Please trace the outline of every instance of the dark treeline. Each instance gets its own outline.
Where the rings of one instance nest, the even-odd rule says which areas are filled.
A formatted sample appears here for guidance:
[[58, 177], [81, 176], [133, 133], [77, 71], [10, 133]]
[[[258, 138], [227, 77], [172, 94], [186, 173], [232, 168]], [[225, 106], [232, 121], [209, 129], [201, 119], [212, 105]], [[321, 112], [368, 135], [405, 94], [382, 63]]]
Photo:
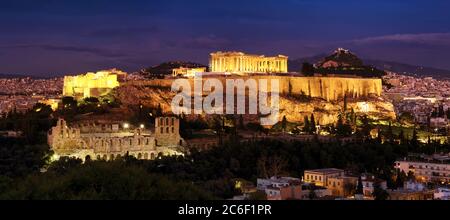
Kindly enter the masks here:
[[[339, 143], [320, 143], [316, 141], [309, 143], [275, 141], [271, 140], [249, 141], [244, 142], [232, 139], [221, 146], [204, 151], [193, 151], [184, 157], [161, 157], [153, 161], [144, 161], [126, 157], [111, 162], [99, 161], [89, 161], [83, 164], [79, 160], [65, 159], [53, 163], [46, 167], [46, 172], [29, 171], [31, 174], [18, 177], [9, 176], [5, 170], [1, 170], [0, 185], [0, 198], [13, 199], [224, 199], [229, 198], [239, 193], [235, 188], [236, 180], [244, 180], [255, 182], [257, 177], [265, 177], [285, 175], [300, 177], [305, 169], [312, 169], [330, 167], [345, 169], [355, 173], [370, 172], [381, 178], [386, 179], [389, 187], [394, 188], [402, 184], [395, 183], [395, 178], [398, 174], [393, 167], [395, 160], [407, 156], [408, 152], [421, 151], [434, 146], [422, 145], [418, 148], [413, 148], [411, 144], [403, 145], [377, 142], [373, 140], [362, 143], [343, 144]], [[444, 146], [447, 150], [450, 146]]]
[[[450, 148], [448, 143], [442, 145], [430, 140], [428, 144], [422, 144], [417, 141], [417, 133], [414, 129], [413, 138], [407, 138], [402, 135], [394, 136], [391, 126], [380, 134], [378, 139], [367, 138], [370, 128], [367, 122], [363, 124], [360, 134], [363, 138], [355, 143], [321, 143], [316, 139], [310, 142], [289, 142], [281, 140], [260, 140], [246, 141], [240, 140], [235, 131], [230, 133], [232, 138], [217, 147], [202, 151], [191, 150], [189, 154], [183, 157], [161, 157], [153, 161], [141, 161], [127, 156], [110, 162], [102, 161], [88, 161], [84, 163], [74, 159], [64, 159], [50, 163], [52, 153], [46, 143], [46, 133], [54, 123], [50, 106], [38, 105], [25, 114], [12, 112], [0, 120], [0, 130], [12, 130], [23, 131], [23, 136], [18, 138], [0, 138], [0, 199], [226, 199], [240, 193], [235, 187], [237, 180], [246, 180], [254, 183], [258, 177], [285, 176], [301, 177], [305, 169], [327, 168], [331, 167], [345, 169], [355, 173], [370, 172], [387, 181], [389, 187], [394, 188], [402, 185], [394, 178], [405, 174], [399, 175], [392, 165], [396, 160], [408, 156], [408, 153], [422, 153], [449, 152]], [[210, 123], [203, 122], [186, 124], [182, 121], [182, 131], [210, 127], [221, 135], [225, 118]], [[343, 120], [335, 126], [339, 136], [346, 136], [346, 125]], [[305, 120], [310, 125], [305, 127], [309, 134], [314, 134], [312, 119]], [[280, 124], [280, 130], [287, 130], [290, 124], [284, 119]], [[234, 124], [238, 127], [244, 126], [241, 120], [234, 118]], [[142, 115], [149, 115], [146, 109], [140, 108]], [[90, 105], [98, 100], [85, 100]], [[66, 100], [69, 109], [73, 106]], [[150, 112], [159, 113], [157, 109]], [[223, 135], [224, 139], [229, 135]]]
[[0, 177], [0, 199], [53, 200], [76, 200], [80, 199], [87, 200], [95, 199], [120, 200], [141, 200], [145, 199], [172, 200], [198, 200], [215, 199], [207, 192], [200, 189], [189, 182], [185, 181], [174, 181], [161, 174], [153, 174], [148, 172], [142, 167], [129, 163], [125, 160], [109, 162], [100, 161], [96, 162], [87, 162], [81, 165], [81, 161], [74, 159], [69, 159], [52, 164], [47, 172], [33, 174], [19, 180], [14, 181], [5, 177]]
[[53, 112], [50, 106], [38, 103], [33, 108], [26, 112], [20, 113], [15, 110], [10, 111], [9, 113], [5, 113], [0, 119], [0, 131], [19, 131], [23, 133], [22, 135], [24, 140], [21, 140], [20, 144], [44, 144], [47, 142], [46, 137], [47, 131], [56, 123], [56, 119], [53, 119], [51, 116]]

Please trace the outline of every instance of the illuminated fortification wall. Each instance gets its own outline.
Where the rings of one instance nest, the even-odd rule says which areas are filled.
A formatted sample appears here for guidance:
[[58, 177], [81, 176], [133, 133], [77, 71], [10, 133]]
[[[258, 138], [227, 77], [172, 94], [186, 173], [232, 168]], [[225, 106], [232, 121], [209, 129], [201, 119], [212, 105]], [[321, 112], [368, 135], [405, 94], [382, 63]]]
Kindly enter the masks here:
[[[291, 94], [298, 95], [302, 94], [317, 98], [322, 98], [328, 101], [335, 101], [341, 99], [347, 94], [347, 96], [355, 98], [371, 96], [381, 96], [382, 90], [382, 80], [375, 78], [362, 78], [340, 77], [332, 76], [334, 77], [304, 77], [282, 76], [262, 76], [225, 77], [221, 76], [214, 76], [213, 78], [221, 80], [224, 86], [226, 85], [226, 79], [241, 79], [245, 80], [250, 79], [254, 79], [258, 81], [260, 79], [265, 79], [269, 80], [274, 79], [278, 79], [280, 84], [280, 92], [287, 94], [291, 89]], [[149, 85], [167, 87], [171, 87], [173, 79], [162, 79], [160, 80], [147, 81], [143, 84]], [[192, 90], [194, 81], [193, 79], [190, 79]], [[207, 77], [203, 77], [203, 81], [208, 79]]]
[[119, 85], [118, 77], [127, 73], [112, 71], [114, 70], [107, 70], [94, 73], [91, 72], [83, 75], [73, 76], [65, 76], [64, 79], [63, 96], [71, 96], [77, 99], [81, 99], [89, 97], [97, 97], [102, 96], [107, 94], [114, 88], [118, 87]]

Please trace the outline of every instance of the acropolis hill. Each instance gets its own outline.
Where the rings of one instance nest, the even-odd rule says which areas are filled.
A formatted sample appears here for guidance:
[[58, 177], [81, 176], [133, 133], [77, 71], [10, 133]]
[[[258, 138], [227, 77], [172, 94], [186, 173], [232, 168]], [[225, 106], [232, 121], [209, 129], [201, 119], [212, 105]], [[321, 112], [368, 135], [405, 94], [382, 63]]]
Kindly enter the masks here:
[[[394, 108], [392, 104], [383, 100], [380, 96], [382, 90], [381, 79], [341, 77], [337, 76], [317, 77], [289, 76], [276, 76], [267, 75], [263, 76], [252, 76], [251, 79], [278, 79], [280, 83], [280, 120], [285, 116], [291, 122], [303, 123], [304, 117], [314, 114], [318, 123], [322, 125], [326, 125], [336, 123], [339, 115], [343, 112], [343, 101], [346, 94], [348, 99], [348, 109], [352, 109], [358, 114], [365, 114], [374, 119], [391, 119], [396, 118]], [[172, 82], [176, 79], [158, 79], [156, 80], [134, 81], [126, 83], [115, 89], [116, 98], [125, 106], [137, 106], [141, 104], [145, 106], [154, 107], [160, 106], [165, 113], [171, 114], [171, 100], [177, 94], [171, 91]], [[219, 77], [215, 77], [223, 82], [228, 79], [247, 79], [251, 77], [235, 76]], [[245, 115], [246, 122], [256, 122], [258, 119], [256, 115]], [[294, 97], [297, 96], [311, 97], [306, 100], [301, 100]], [[292, 96], [288, 95], [290, 86]], [[195, 80], [190, 79], [192, 86]], [[190, 118], [194, 119], [198, 117], [193, 115]], [[203, 77], [203, 81], [208, 79], [208, 77]]]
[[[334, 70], [345, 71], [356, 66], [359, 70], [374, 69], [364, 67], [355, 55], [346, 50], [338, 49], [335, 53], [322, 62], [313, 66], [318, 70], [331, 72], [324, 74], [314, 74], [287, 73], [287, 56], [280, 55], [273, 57], [268, 57], [261, 55], [250, 55], [240, 52], [223, 52], [211, 53], [209, 69], [217, 71], [195, 73], [194, 69], [189, 73], [190, 67], [179, 66], [178, 69], [188, 70], [184, 76], [182, 71], [174, 77], [172, 71], [158, 72], [158, 76], [165, 74], [165, 78], [149, 77], [152, 79], [132, 80], [123, 82], [112, 90], [114, 95], [122, 104], [124, 110], [129, 107], [142, 105], [150, 107], [160, 106], [165, 113], [171, 114], [171, 100], [176, 94], [171, 89], [173, 82], [181, 77], [189, 81], [193, 90], [194, 87], [195, 76], [202, 76], [202, 85], [207, 80], [213, 78], [221, 81], [224, 86], [227, 80], [234, 79], [240, 79], [246, 81], [250, 79], [257, 81], [264, 79], [269, 81], [273, 79], [278, 80], [280, 92], [280, 108], [282, 116], [286, 116], [290, 122], [303, 122], [305, 116], [315, 114], [319, 124], [328, 124], [335, 123], [342, 111], [344, 96], [348, 99], [348, 108], [353, 110], [357, 113], [366, 114], [373, 118], [395, 118], [395, 113], [392, 104], [382, 99], [382, 80], [378, 77], [368, 77], [353, 75], [333, 74]], [[95, 91], [95, 85], [91, 83], [89, 89]], [[253, 119], [258, 116], [247, 115], [247, 119]], [[306, 101], [296, 99], [299, 97], [306, 97]], [[83, 92], [82, 88], [76, 88]]]

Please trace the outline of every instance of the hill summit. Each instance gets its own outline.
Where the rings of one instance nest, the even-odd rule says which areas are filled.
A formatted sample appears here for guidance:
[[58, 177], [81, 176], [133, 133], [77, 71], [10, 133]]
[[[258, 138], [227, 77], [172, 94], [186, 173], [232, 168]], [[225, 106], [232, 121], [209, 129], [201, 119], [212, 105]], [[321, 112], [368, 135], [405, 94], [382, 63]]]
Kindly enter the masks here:
[[358, 57], [347, 49], [339, 48], [330, 55], [326, 56], [318, 62], [313, 65], [308, 62], [304, 62], [301, 71], [301, 73], [307, 76], [311, 76], [315, 74], [328, 75], [330, 74], [335, 75], [349, 75], [363, 77], [372, 77], [379, 78], [386, 74], [384, 71], [376, 69], [375, 67], [371, 66], [364, 65], [363, 61]]
[[334, 53], [326, 57], [322, 60], [317, 63], [316, 67], [320, 68], [341, 67], [362, 67], [363, 65], [363, 61], [354, 54], [348, 50], [342, 48], [338, 48], [338, 49], [334, 51]]
[[168, 61], [170, 62], [165, 62], [158, 65], [147, 68], [141, 70], [141, 74], [148, 77], [153, 78], [164, 78], [164, 76], [172, 74], [172, 70], [178, 68], [182, 67], [187, 68], [193, 68], [208, 67], [204, 65], [192, 62], [176, 61]]

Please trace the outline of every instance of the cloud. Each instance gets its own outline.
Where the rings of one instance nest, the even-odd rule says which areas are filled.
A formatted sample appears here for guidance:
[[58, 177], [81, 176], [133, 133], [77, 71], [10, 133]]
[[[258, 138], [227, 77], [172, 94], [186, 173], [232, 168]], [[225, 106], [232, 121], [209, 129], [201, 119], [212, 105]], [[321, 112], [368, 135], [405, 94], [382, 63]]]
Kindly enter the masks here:
[[66, 45], [61, 45], [39, 44], [18, 44], [16, 45], [10, 45], [0, 46], [0, 48], [24, 49], [31, 48], [37, 48], [45, 50], [56, 51], [62, 51], [78, 53], [86, 53], [104, 57], [108, 57], [112, 58], [121, 57], [127, 55], [121, 52], [114, 51], [107, 49], [91, 47], [82, 46]]
[[213, 35], [208, 35], [210, 36], [204, 36], [189, 38], [178, 41], [174, 40], [170, 40], [164, 41], [165, 46], [169, 47], [170, 48], [183, 48], [199, 50], [215, 50], [227, 48], [233, 46], [232, 41], [225, 38], [220, 38]]
[[137, 34], [143, 35], [144, 34], [152, 34], [157, 33], [161, 30], [156, 26], [151, 26], [147, 27], [134, 27], [114, 28], [108, 28], [95, 30], [87, 34], [88, 36], [97, 37], [128, 37]]
[[231, 42], [228, 40], [223, 38], [219, 38], [214, 36], [207, 36], [205, 37], [199, 37], [188, 40], [185, 44], [186, 47], [194, 48], [207, 49], [214, 49], [226, 47], [231, 45]]
[[136, 16], [145, 15], [153, 15], [161, 12], [159, 7], [162, 6], [165, 1], [157, 0], [150, 1], [146, 0], [135, 0], [126, 2], [119, 0], [79, 0], [75, 1], [71, 0], [2, 0], [0, 4], [0, 12], [9, 14], [26, 13], [49, 14], [61, 16], [76, 15], [111, 15], [115, 16], [124, 14]]
[[402, 43], [415, 44], [435, 46], [450, 46], [450, 33], [422, 33], [418, 34], [400, 34], [380, 36], [376, 37], [372, 37], [354, 40], [352, 42], [356, 44], [366, 44], [387, 43], [391, 43], [389, 42], [398, 43]]

